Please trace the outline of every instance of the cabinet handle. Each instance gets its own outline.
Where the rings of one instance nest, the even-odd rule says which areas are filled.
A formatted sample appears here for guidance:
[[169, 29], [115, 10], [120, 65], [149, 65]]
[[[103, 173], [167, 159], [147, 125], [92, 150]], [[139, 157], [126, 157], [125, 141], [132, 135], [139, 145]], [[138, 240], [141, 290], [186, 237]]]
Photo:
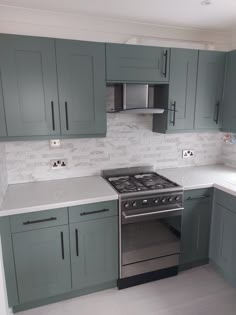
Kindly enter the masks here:
[[61, 233], [61, 245], [62, 257], [63, 261], [65, 257], [64, 256], [64, 235], [62, 231]]
[[69, 126], [68, 115], [68, 105], [66, 101], [65, 104], [65, 109], [66, 123], [66, 130], [69, 130]]
[[78, 234], [78, 229], [76, 229], [75, 232], [76, 246], [76, 255], [78, 258], [79, 254], [79, 249]]
[[172, 115], [173, 119], [171, 120], [171, 124], [174, 126], [175, 126], [176, 114], [176, 101], [174, 101], [171, 105], [172, 109], [171, 107], [171, 110], [173, 113], [173, 117]]
[[168, 55], [168, 50], [165, 50], [164, 55], [163, 53], [164, 59], [163, 76], [166, 77], [167, 75], [167, 67], [168, 59], [167, 61]]
[[55, 129], [55, 120], [54, 107], [54, 103], [55, 102], [51, 101], [51, 105], [52, 117], [52, 126], [53, 132]]
[[58, 219], [55, 217], [50, 217], [52, 218], [40, 219], [42, 220], [27, 221], [23, 222], [23, 225], [27, 225], [41, 223], [45, 222], [54, 221]]
[[219, 112], [220, 102], [218, 101], [215, 106], [216, 106], [216, 115], [214, 120], [216, 123], [217, 125], [219, 121]]
[[83, 212], [79, 215], [82, 216], [94, 214], [100, 213], [107, 212], [110, 210], [108, 209], [100, 209], [102, 210], [98, 210], [87, 212]]
[[189, 197], [185, 200], [195, 200], [199, 199], [208, 198], [211, 196], [209, 195], [203, 195], [201, 196], [193, 197]]

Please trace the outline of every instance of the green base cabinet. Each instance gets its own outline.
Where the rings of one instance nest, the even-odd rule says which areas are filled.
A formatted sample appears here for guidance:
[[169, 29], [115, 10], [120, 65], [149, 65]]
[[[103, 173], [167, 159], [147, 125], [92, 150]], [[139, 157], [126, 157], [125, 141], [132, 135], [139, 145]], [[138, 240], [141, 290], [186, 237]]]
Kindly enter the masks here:
[[20, 304], [68, 292], [71, 288], [70, 260], [69, 241], [69, 234], [68, 227], [67, 225], [61, 226], [12, 234], [13, 246], [16, 270], [16, 275], [18, 287], [19, 300]]
[[226, 53], [222, 52], [212, 51], [199, 51], [198, 74], [197, 84], [196, 99], [195, 124], [195, 129], [213, 129], [219, 130], [221, 126], [221, 120], [223, 104], [223, 92], [225, 76], [225, 71]]
[[236, 236], [236, 197], [215, 189], [213, 212], [212, 221], [211, 237], [210, 248], [210, 257], [211, 261], [215, 264], [225, 277], [236, 287], [236, 246], [235, 242]]
[[199, 263], [203, 262], [207, 262], [209, 257], [209, 244], [210, 234], [211, 216], [212, 206], [211, 189], [200, 189], [198, 190], [187, 191], [185, 194], [184, 211], [183, 210], [182, 232], [181, 257], [180, 261], [181, 261], [182, 268], [187, 267], [191, 267]]
[[71, 224], [70, 227], [71, 255], [72, 277], [72, 289], [79, 289], [88, 287], [118, 279], [118, 221], [117, 217], [109, 217], [102, 219], [94, 220]]
[[136, 45], [118, 44], [106, 44], [106, 78], [107, 82], [125, 82], [148, 83], [168, 83], [169, 79], [169, 56], [170, 50], [167, 48], [156, 47]]
[[164, 108], [172, 110], [160, 115], [154, 115], [153, 124], [153, 131], [162, 133], [175, 132], [179, 132], [193, 129], [194, 125], [195, 98], [196, 90], [197, 73], [198, 55], [198, 50], [182, 49], [171, 49], [170, 64], [169, 98], [167, 106]]

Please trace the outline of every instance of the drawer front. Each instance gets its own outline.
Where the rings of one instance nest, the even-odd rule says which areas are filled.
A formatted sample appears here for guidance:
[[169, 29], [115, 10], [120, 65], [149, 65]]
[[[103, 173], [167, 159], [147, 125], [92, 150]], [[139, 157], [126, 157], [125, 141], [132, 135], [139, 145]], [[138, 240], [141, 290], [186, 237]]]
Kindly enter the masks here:
[[118, 201], [116, 200], [114, 201], [109, 201], [97, 203], [81, 205], [69, 208], [69, 221], [70, 223], [90, 220], [102, 218], [111, 216], [115, 216], [118, 215]]
[[67, 208], [60, 208], [62, 209], [57, 209], [41, 211], [37, 212], [18, 215], [11, 216], [10, 221], [11, 226], [11, 230], [13, 233], [38, 229], [68, 224], [68, 213]]
[[189, 190], [184, 192], [184, 201], [187, 202], [197, 202], [210, 201], [212, 196], [212, 188], [203, 188], [205, 189], [201, 189]]
[[220, 205], [231, 211], [236, 212], [236, 196], [231, 195], [227, 193], [217, 189], [215, 189], [214, 194], [215, 203]]

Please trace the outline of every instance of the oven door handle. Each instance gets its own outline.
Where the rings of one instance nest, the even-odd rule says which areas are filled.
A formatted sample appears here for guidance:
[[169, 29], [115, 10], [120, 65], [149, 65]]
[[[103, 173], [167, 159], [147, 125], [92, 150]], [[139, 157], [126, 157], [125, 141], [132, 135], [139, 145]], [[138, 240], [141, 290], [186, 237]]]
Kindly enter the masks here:
[[128, 215], [124, 212], [122, 212], [123, 219], [123, 223], [127, 223], [125, 222], [126, 220], [128, 224], [129, 222], [127, 221], [131, 221], [134, 222], [136, 218], [139, 222], [142, 217], [145, 221], [145, 218], [150, 218], [156, 219], [160, 218], [169, 217], [181, 214], [184, 209], [183, 207], [179, 207], [181, 208], [170, 209], [166, 210], [156, 211], [144, 213]]

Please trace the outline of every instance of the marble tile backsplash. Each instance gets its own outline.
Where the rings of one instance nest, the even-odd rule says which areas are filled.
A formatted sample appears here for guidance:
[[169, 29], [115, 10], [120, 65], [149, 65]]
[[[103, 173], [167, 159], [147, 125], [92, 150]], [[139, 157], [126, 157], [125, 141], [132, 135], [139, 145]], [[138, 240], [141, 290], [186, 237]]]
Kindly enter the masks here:
[[225, 165], [236, 168], [236, 145], [234, 144], [229, 144], [223, 143], [222, 148], [222, 161]]
[[4, 195], [7, 188], [8, 183], [7, 176], [6, 160], [5, 143], [0, 143], [0, 206], [3, 200]]
[[[98, 174], [102, 169], [122, 167], [138, 165], [151, 164], [158, 168], [165, 168], [198, 165], [216, 164], [221, 162], [222, 146], [222, 133], [195, 133], [171, 135], [163, 135], [152, 132], [152, 115], [108, 114], [108, 129], [106, 138], [77, 139], [63, 140], [61, 148], [55, 149], [50, 149], [48, 141], [18, 142], [12, 142], [6, 143], [6, 149], [8, 180], [9, 184], [58, 179]], [[56, 158], [64, 158], [68, 159], [68, 167], [63, 170], [51, 170], [49, 161]], [[182, 149], [195, 149], [195, 157], [191, 159], [182, 159]]]

